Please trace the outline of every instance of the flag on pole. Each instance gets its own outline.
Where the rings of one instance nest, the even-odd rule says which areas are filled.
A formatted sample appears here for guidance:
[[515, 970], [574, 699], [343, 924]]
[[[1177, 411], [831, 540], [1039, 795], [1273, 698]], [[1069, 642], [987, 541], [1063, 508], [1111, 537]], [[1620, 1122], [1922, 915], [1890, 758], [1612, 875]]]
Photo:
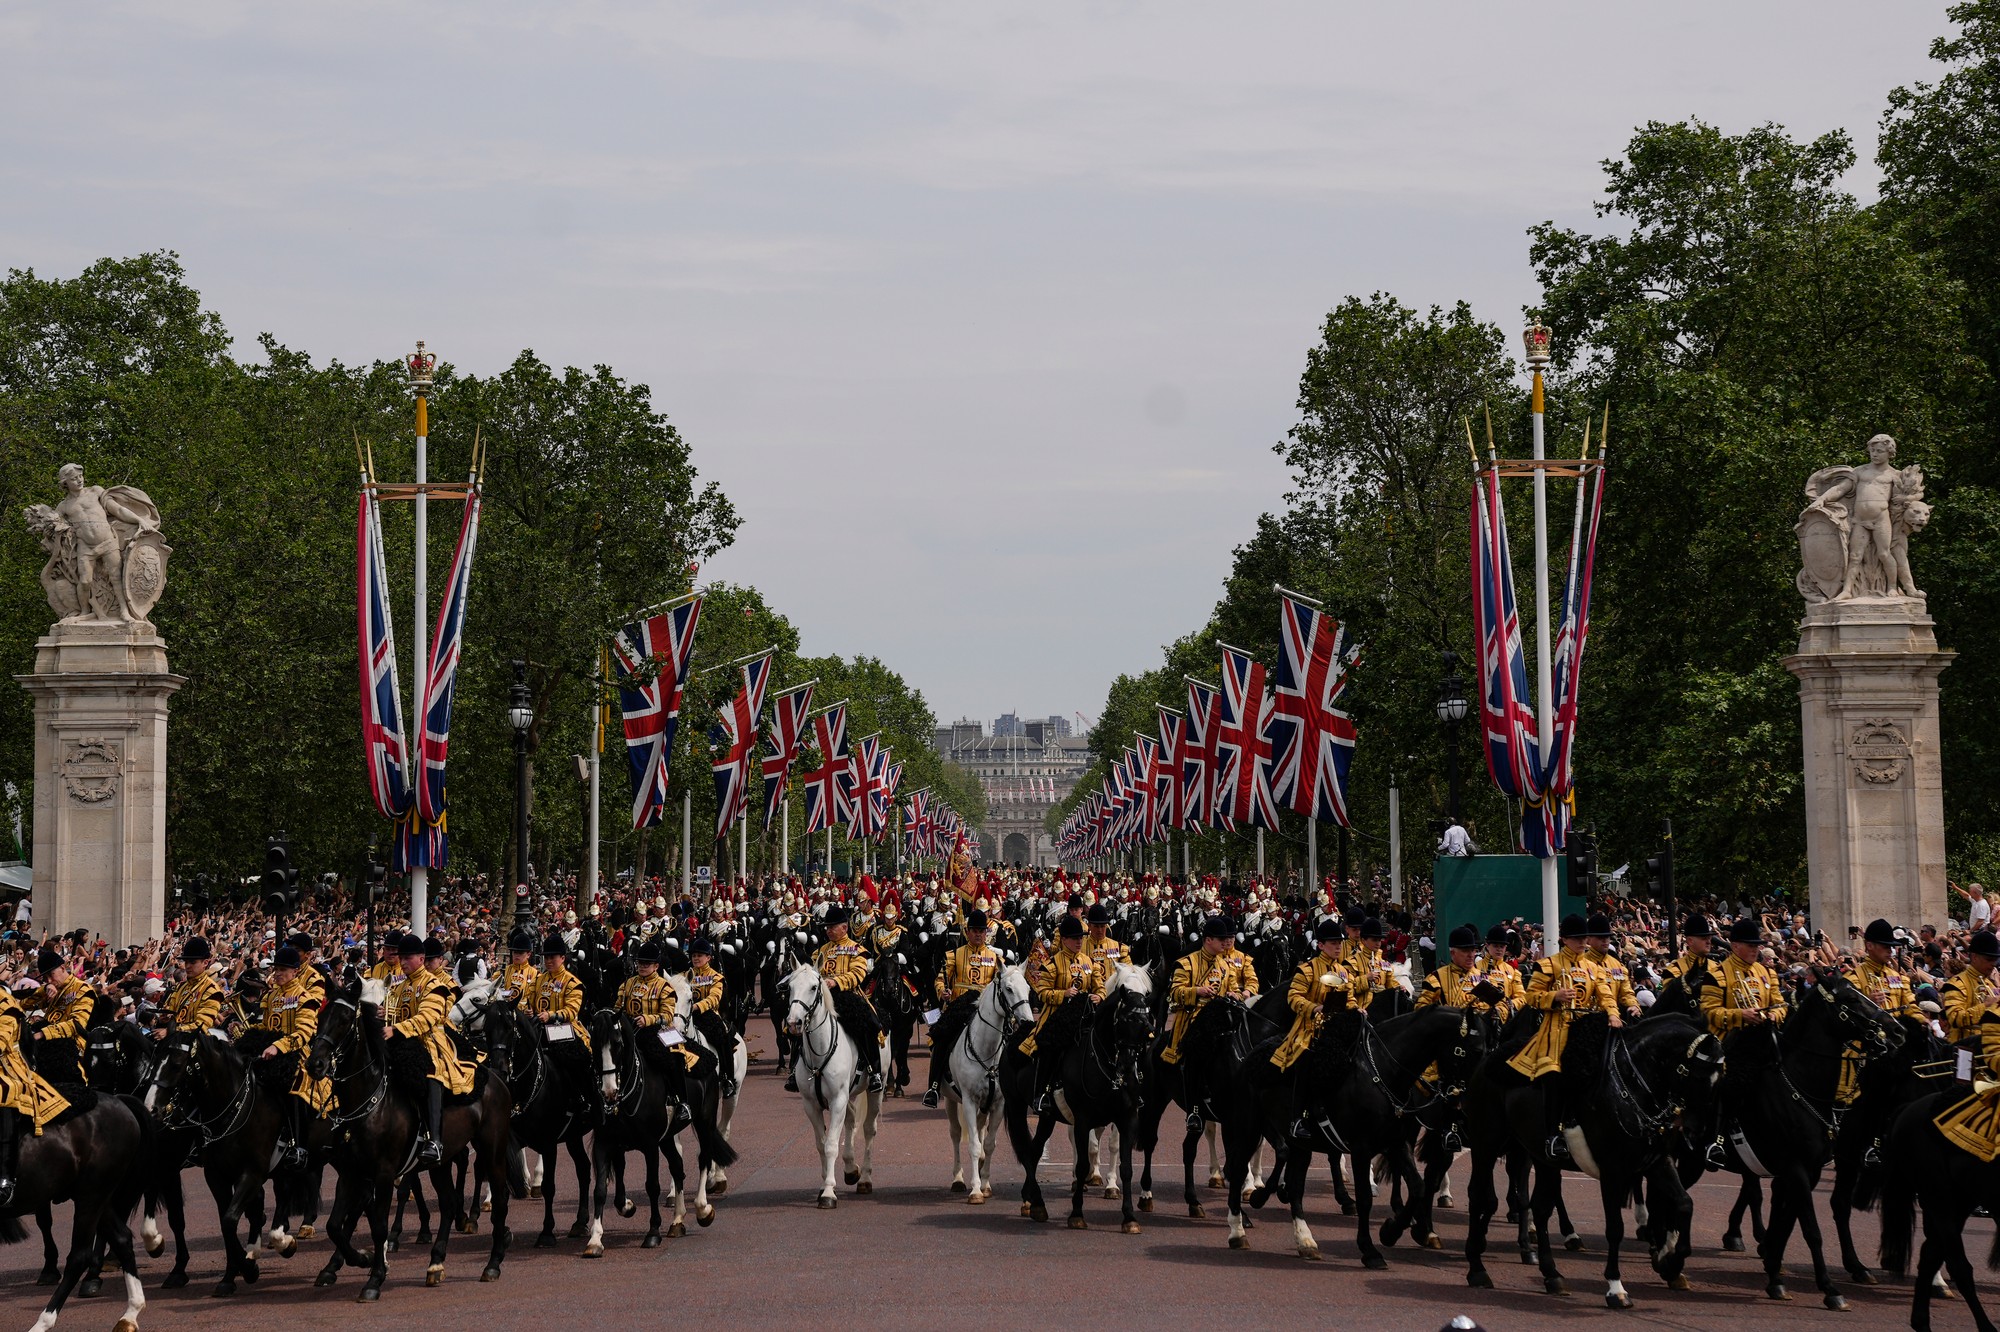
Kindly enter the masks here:
[[846, 732], [846, 703], [843, 699], [812, 720], [818, 753], [818, 765], [803, 775], [807, 832], [823, 832], [837, 823], [847, 821], [847, 809], [850, 798], [850, 756]]
[[1273, 733], [1278, 753], [1273, 765], [1273, 794], [1280, 805], [1307, 817], [1351, 827], [1346, 799], [1347, 779], [1354, 753], [1356, 734], [1350, 715], [1335, 706], [1347, 686], [1349, 669], [1358, 657], [1358, 646], [1350, 646], [1344, 628], [1314, 602], [1280, 588], [1280, 652], [1275, 680]]
[[1497, 787], [1507, 796], [1538, 808], [1543, 797], [1542, 772], [1535, 715], [1529, 703], [1528, 675], [1517, 606], [1497, 468], [1475, 476], [1472, 516], [1472, 586], [1475, 629], [1478, 641], [1482, 733], [1488, 769]]
[[878, 733], [861, 739], [851, 760], [849, 836], [857, 840], [871, 840], [881, 832], [879, 799], [886, 773], [885, 756]]
[[1265, 668], [1242, 650], [1224, 645], [1222, 659], [1222, 705], [1217, 744], [1223, 780], [1218, 814], [1224, 827], [1258, 827], [1275, 830], [1278, 826], [1278, 808], [1271, 784], [1273, 745], [1269, 734], [1274, 702], [1265, 686]]
[[[1553, 647], [1553, 733], [1551, 751], [1546, 757], [1542, 783], [1545, 796], [1539, 809], [1540, 819], [1524, 819], [1524, 843], [1533, 855], [1551, 855], [1565, 848], [1568, 829], [1574, 815], [1573, 761], [1582, 655], [1587, 637], [1595, 555], [1601, 523], [1604, 481], [1603, 442], [1600, 438], [1599, 462], [1586, 513], [1586, 476], [1578, 477], [1576, 508], [1565, 581], [1561, 626]], [[1588, 429], [1586, 425], [1584, 450], [1588, 453]]]
[[1219, 689], [1189, 677], [1184, 677], [1188, 692], [1186, 730], [1188, 734], [1187, 815], [1189, 824], [1221, 829], [1225, 826], [1220, 820], [1222, 758], [1219, 747], [1223, 698]]
[[364, 475], [357, 524], [357, 583], [361, 726], [371, 796], [379, 814], [388, 819], [402, 819], [414, 800], [409, 786], [407, 742], [404, 729], [385, 562], [383, 554], [379, 502]]
[[419, 745], [420, 773], [416, 791], [415, 815], [405, 839], [406, 867], [445, 868], [448, 854], [448, 800], [446, 776], [453, 702], [464, 637], [470, 577], [478, 533], [484, 486], [476, 470], [469, 480], [461, 528], [431, 645]]
[[772, 667], [773, 653], [768, 650], [742, 664], [743, 687], [719, 717], [724, 740], [723, 755], [712, 764], [716, 801], [716, 840], [721, 840], [732, 826], [746, 814], [750, 769], [756, 754], [760, 716]]
[[764, 831], [768, 836], [777, 812], [784, 800], [787, 781], [804, 739], [806, 718], [811, 706], [815, 682], [807, 682], [778, 695], [773, 700], [773, 723], [761, 769], [764, 788]]
[[1181, 830], [1187, 828], [1186, 805], [1187, 719], [1177, 711], [1158, 704], [1160, 736], [1159, 795], [1163, 823], [1168, 829]]
[[668, 795], [668, 777], [679, 712], [693, 654], [693, 642], [703, 601], [697, 595], [657, 615], [624, 626], [612, 637], [610, 654], [617, 681], [627, 756], [633, 788], [632, 825], [635, 830], [661, 824]]

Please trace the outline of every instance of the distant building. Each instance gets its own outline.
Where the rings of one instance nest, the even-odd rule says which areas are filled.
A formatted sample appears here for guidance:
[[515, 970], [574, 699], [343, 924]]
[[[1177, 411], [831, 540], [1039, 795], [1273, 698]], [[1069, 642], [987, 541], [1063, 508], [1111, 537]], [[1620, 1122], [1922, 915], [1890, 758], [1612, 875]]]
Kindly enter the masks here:
[[[980, 724], [964, 720], [936, 730], [936, 747], [944, 757], [972, 772], [979, 780], [988, 802], [980, 840], [982, 862], [1047, 866], [1058, 863], [1053, 842], [1046, 829], [1046, 813], [1070, 794], [1090, 763], [1088, 741], [1071, 735], [1060, 717], [1023, 722], [1011, 712], [996, 721], [994, 735], [986, 735]], [[1020, 729], [1000, 730], [1003, 723]]]
[[1020, 717], [1010, 712], [995, 719], [992, 728], [993, 738], [1009, 738], [1025, 735]]

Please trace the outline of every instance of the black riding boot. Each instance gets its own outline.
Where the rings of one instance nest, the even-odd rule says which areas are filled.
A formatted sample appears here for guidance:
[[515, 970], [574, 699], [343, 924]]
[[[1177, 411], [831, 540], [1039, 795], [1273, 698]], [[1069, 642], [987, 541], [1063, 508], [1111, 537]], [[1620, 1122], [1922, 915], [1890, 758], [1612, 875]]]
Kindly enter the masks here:
[[11, 1202], [16, 1191], [22, 1137], [28, 1128], [20, 1111], [0, 1109], [0, 1207]]
[[787, 1092], [797, 1093], [800, 1089], [797, 1078], [797, 1072], [799, 1056], [795, 1054], [783, 1088]]
[[289, 1170], [304, 1170], [308, 1164], [306, 1152], [304, 1148], [303, 1107], [298, 1097], [288, 1097], [285, 1135], [280, 1144], [280, 1167]]
[[423, 1166], [438, 1165], [442, 1160], [442, 1123], [444, 1088], [436, 1079], [426, 1079], [426, 1120], [424, 1130], [418, 1142], [417, 1163]]
[[874, 1040], [871, 1032], [871, 1039], [861, 1043], [862, 1056], [867, 1072], [867, 1089], [871, 1092], [881, 1092], [884, 1088], [884, 1079], [881, 1069], [881, 1044]]

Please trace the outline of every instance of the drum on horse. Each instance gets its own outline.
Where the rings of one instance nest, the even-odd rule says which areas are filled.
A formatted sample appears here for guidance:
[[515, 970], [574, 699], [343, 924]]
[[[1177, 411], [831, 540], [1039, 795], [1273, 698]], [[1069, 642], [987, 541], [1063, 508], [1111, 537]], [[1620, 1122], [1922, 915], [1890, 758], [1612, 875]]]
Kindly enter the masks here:
[[[1015, 1027], [1032, 1020], [1029, 987], [1021, 966], [1007, 966], [971, 1000], [971, 1012], [964, 1031], [951, 1049], [944, 1092], [953, 1150], [952, 1192], [966, 1191], [968, 1204], [983, 1204], [992, 1196], [992, 1159], [1004, 1117], [1005, 1099], [998, 1070]], [[972, 1175], [969, 1182], [964, 1178], [967, 1164]]]
[[1054, 1014], [1042, 1031], [1046, 1038], [1058, 1023], [1075, 1022], [1077, 1036], [1061, 1057], [1052, 1098], [1058, 1115], [1040, 1117], [1033, 1132], [1027, 1127], [1030, 1104], [1035, 1095], [1034, 1057], [1021, 1054], [1018, 1041], [1009, 1043], [1001, 1071], [1010, 1141], [1025, 1172], [1022, 1213], [1037, 1221], [1048, 1219], [1046, 1205], [1036, 1174], [1045, 1145], [1060, 1120], [1070, 1126], [1075, 1160], [1069, 1228], [1087, 1229], [1082, 1207], [1091, 1160], [1088, 1135], [1092, 1129], [1117, 1128], [1120, 1146], [1121, 1231], [1139, 1233], [1131, 1185], [1132, 1151], [1146, 1094], [1147, 1060], [1156, 1035], [1150, 974], [1141, 968], [1120, 964], [1111, 975], [1100, 1003], [1077, 995]]
[[[872, 1149], [879, 1122], [882, 1092], [867, 1090], [867, 1078], [859, 1049], [836, 1017], [831, 989], [814, 967], [802, 964], [784, 981], [786, 1024], [796, 1038], [799, 1052], [797, 1073], [802, 1103], [822, 1160], [823, 1180], [817, 1203], [823, 1209], [837, 1207], [834, 1179], [837, 1158], [845, 1165], [845, 1180], [861, 1195], [873, 1194]], [[858, 1164], [852, 1141], [857, 1130], [863, 1138]]]
[[[332, 1286], [343, 1263], [370, 1269], [357, 1299], [375, 1301], [386, 1278], [387, 1213], [397, 1182], [414, 1168], [424, 1111], [392, 1077], [381, 1015], [387, 988], [380, 980], [355, 978], [330, 995], [308, 1053], [308, 1071], [333, 1082], [333, 1109], [328, 1121], [336, 1130], [336, 1196], [326, 1230], [334, 1251], [314, 1284]], [[441, 1163], [427, 1170], [441, 1213], [426, 1275], [427, 1285], [441, 1285], [450, 1234], [465, 1205], [464, 1189], [454, 1183], [450, 1163], [469, 1150], [474, 1154], [473, 1186], [486, 1185], [492, 1196], [492, 1243], [481, 1281], [498, 1280], [511, 1233], [507, 1224], [510, 1098], [504, 1079], [482, 1072], [470, 1097], [447, 1099], [442, 1118]], [[362, 1254], [352, 1243], [354, 1231], [364, 1215], [369, 1225], [372, 1253]]]

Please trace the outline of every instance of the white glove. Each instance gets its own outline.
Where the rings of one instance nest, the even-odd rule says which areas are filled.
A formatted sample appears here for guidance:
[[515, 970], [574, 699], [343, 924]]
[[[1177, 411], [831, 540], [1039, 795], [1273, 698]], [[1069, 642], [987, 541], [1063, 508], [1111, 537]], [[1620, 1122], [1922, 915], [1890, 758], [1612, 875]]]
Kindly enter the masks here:
[[777, 950], [777, 944], [775, 940], [767, 941], [767, 951], [773, 954], [775, 954]]
[[928, 932], [920, 932], [920, 943], [927, 943], [930, 936]]
[[795, 931], [795, 938], [800, 945], [804, 945], [808, 943], [808, 938], [805, 932], [801, 931]]
[[908, 959], [900, 952], [895, 955], [899, 965], [908, 966]]

